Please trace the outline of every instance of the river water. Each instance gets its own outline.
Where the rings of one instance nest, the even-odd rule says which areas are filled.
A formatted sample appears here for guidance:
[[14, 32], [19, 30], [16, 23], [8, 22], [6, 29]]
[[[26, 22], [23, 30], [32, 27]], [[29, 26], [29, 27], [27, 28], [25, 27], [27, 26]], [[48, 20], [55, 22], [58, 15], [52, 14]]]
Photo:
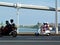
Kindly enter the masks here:
[[[38, 29], [30, 28], [19, 28], [18, 32], [38, 32]], [[55, 30], [50, 30], [53, 31]]]
[[38, 30], [38, 29], [26, 28], [19, 28], [19, 32], [37, 32]]

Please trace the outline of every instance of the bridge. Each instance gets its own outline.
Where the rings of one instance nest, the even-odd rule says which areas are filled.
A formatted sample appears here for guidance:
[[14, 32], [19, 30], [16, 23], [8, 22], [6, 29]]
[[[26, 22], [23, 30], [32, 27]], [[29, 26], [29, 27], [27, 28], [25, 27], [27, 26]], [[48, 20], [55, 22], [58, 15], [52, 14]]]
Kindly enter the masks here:
[[56, 34], [58, 34], [58, 27], [57, 16], [57, 12], [60, 11], [60, 8], [57, 8], [57, 0], [56, 1], [56, 8], [44, 6], [40, 6], [34, 5], [23, 4], [15, 3], [17, 4], [13, 3], [1, 2], [0, 1], [0, 6], [8, 7], [17, 8], [18, 21], [18, 26], [19, 24], [19, 11], [18, 13], [19, 9], [23, 8], [21, 9], [30, 9], [37, 10], [41, 10], [52, 11], [56, 11], [55, 19], [56, 17], [55, 21], [56, 19]]

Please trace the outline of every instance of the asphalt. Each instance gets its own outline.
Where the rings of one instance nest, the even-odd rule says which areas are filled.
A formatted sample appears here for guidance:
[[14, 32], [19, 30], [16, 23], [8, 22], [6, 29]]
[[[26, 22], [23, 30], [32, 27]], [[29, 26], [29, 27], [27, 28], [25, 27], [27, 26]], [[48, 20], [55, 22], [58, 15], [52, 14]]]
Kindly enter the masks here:
[[2, 36], [4, 37], [0, 37], [0, 40], [38, 40], [42, 41], [40, 40], [44, 41], [43, 40], [49, 41], [53, 40], [51, 41], [60, 41], [60, 36], [19, 36], [15, 37], [9, 36]]
[[49, 36], [16, 36], [18, 37], [6, 36], [0, 37], [0, 45], [60, 45], [60, 36], [58, 35], [59, 36], [54, 35], [56, 36], [51, 35]]
[[0, 45], [60, 45], [60, 42], [7, 42], [9, 43], [5, 42], [0, 42]]

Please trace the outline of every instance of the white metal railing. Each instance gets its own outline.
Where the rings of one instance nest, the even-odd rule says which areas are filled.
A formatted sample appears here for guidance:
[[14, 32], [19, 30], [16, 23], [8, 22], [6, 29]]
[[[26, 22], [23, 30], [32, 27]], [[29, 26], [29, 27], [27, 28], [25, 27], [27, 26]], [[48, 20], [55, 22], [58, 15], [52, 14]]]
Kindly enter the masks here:
[[[22, 4], [17, 4], [4, 2], [0, 2], [0, 6], [10, 7], [17, 8], [17, 7], [25, 9], [29, 9], [40, 10], [44, 10], [51, 11], [55, 11], [55, 8], [51, 7], [43, 6], [32, 5]], [[58, 8], [58, 11], [60, 11], [60, 8]]]

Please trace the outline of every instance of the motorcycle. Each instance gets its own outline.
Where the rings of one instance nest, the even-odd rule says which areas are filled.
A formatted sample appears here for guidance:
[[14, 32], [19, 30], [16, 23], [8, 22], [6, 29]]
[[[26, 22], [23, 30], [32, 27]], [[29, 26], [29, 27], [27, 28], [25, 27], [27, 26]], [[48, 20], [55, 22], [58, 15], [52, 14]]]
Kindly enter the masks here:
[[0, 37], [5, 36], [9, 36], [16, 37], [17, 35], [17, 29], [13, 28], [9, 29], [6, 27], [1, 27], [0, 30]]
[[49, 27], [49, 29], [47, 29], [42, 33], [41, 31], [42, 34], [46, 35], [50, 35], [51, 33], [52, 27]]

